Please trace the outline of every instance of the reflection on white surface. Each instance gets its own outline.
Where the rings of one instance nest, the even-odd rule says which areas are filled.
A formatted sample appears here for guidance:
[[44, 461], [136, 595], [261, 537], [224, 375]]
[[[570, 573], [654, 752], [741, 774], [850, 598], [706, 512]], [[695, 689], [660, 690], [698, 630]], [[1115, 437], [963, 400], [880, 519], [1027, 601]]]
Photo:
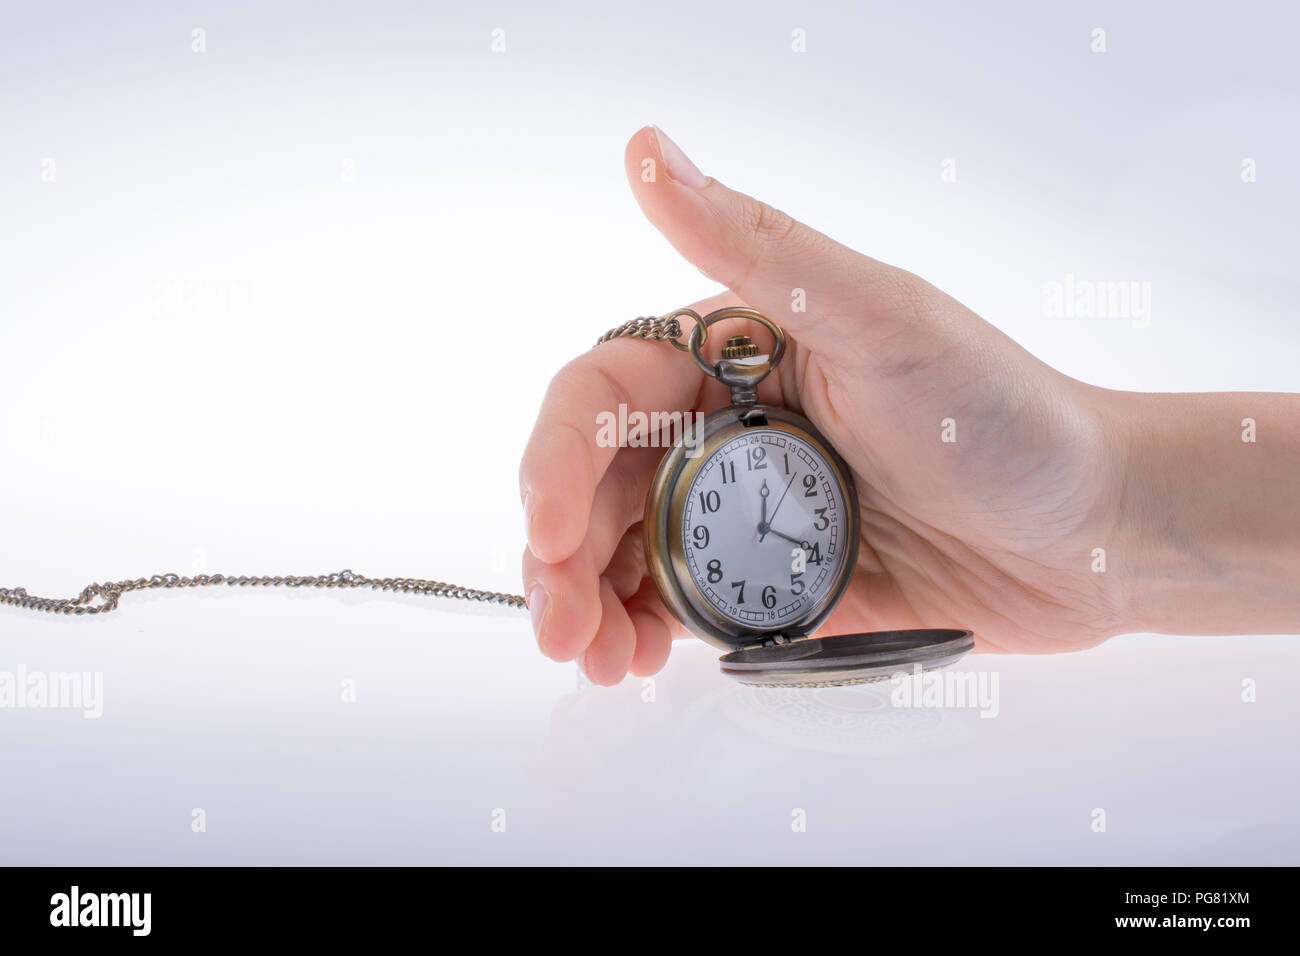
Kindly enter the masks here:
[[[1300, 788], [1286, 740], [1300, 713], [1296, 650], [1287, 638], [1122, 638], [1087, 653], [1052, 657], [970, 656], [958, 668], [997, 670], [1001, 687], [999, 715], [985, 720], [976, 709], [900, 710], [891, 704], [886, 684], [819, 690], [749, 689], [718, 674], [714, 650], [696, 641], [680, 642], [666, 671], [650, 682], [633, 678], [614, 688], [595, 688], [535, 653], [524, 616], [501, 611], [459, 615], [453, 602], [388, 595], [371, 601], [234, 592], [209, 601], [194, 593], [160, 594], [98, 621], [39, 618], [0, 608], [6, 640], [0, 668], [103, 671], [103, 717], [90, 721], [71, 711], [0, 711], [0, 765], [6, 768], [0, 839], [5, 863], [600, 862], [1088, 863], [1295, 863], [1300, 843], [1292, 813]], [[1093, 809], [1106, 809], [1107, 833], [1091, 832]], [[193, 809], [205, 811], [207, 832], [190, 831]], [[1241, 685], [1257, 680], [1257, 702], [1242, 702]], [[356, 688], [356, 703], [341, 699], [345, 679]], [[505, 832], [492, 832], [496, 811], [504, 811]], [[795, 812], [806, 820], [806, 833], [791, 830]]]

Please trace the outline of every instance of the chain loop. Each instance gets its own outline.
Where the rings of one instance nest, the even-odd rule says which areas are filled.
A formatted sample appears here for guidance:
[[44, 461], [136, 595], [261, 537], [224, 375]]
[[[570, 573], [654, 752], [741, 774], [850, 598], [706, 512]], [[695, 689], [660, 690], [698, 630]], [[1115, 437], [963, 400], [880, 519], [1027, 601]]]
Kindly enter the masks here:
[[[702, 322], [701, 316], [692, 309], [685, 308], [676, 310], [662, 317], [647, 316], [639, 317], [607, 331], [597, 341], [593, 347], [618, 337], [631, 337], [659, 341], [667, 341], [677, 349], [684, 352], [691, 350], [689, 344], [679, 341], [683, 331], [679, 318], [683, 316], [690, 316], [699, 328]], [[703, 326], [701, 345], [708, 340], [708, 326]]]

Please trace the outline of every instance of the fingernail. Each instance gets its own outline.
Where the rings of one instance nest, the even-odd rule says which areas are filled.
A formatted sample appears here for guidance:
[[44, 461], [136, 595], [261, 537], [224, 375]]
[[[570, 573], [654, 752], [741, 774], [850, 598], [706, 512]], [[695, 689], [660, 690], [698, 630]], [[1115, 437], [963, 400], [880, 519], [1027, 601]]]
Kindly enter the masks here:
[[549, 602], [549, 597], [543, 585], [537, 584], [530, 589], [527, 596], [527, 602], [535, 637], [540, 644], [542, 628]]
[[708, 180], [669, 136], [655, 125], [654, 130], [659, 143], [660, 152], [670, 179], [691, 188], [700, 188], [707, 184]]

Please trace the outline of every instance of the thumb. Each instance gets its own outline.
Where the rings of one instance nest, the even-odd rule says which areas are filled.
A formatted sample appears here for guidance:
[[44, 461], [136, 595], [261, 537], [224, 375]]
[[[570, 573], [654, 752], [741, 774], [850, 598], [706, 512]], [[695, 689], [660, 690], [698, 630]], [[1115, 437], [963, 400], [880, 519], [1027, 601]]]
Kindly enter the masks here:
[[711, 279], [728, 287], [749, 305], [770, 316], [806, 344], [833, 353], [846, 346], [846, 331], [865, 333], [900, 320], [925, 284], [913, 275], [857, 253], [774, 208], [702, 174], [679, 147], [656, 126], [641, 128], [628, 143], [624, 163], [635, 197], [648, 219], [688, 261]]

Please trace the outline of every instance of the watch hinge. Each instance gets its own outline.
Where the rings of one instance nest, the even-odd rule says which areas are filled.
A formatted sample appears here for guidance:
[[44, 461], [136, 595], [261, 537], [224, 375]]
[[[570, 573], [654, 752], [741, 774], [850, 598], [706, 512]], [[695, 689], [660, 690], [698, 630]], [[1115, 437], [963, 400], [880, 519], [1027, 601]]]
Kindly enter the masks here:
[[745, 646], [743, 650], [752, 650], [767, 647], [771, 647], [800, 642], [808, 639], [808, 635], [796, 635], [792, 636], [779, 633], [776, 634], [765, 635], [760, 638], [757, 643]]

